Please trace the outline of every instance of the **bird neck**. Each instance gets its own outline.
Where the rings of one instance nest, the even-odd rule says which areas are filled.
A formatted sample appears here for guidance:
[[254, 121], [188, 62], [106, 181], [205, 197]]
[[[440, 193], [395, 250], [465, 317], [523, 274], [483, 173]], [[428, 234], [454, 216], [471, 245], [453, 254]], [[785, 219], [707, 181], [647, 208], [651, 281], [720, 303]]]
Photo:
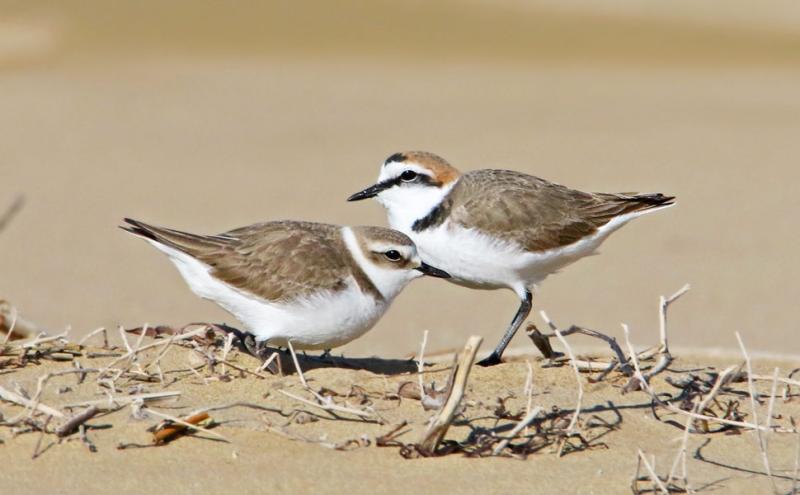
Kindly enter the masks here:
[[458, 181], [454, 181], [441, 187], [421, 187], [405, 188], [394, 191], [389, 190], [378, 197], [379, 202], [386, 208], [389, 224], [393, 228], [409, 235], [431, 226], [438, 225], [445, 218], [442, 214], [446, 212], [447, 198]]

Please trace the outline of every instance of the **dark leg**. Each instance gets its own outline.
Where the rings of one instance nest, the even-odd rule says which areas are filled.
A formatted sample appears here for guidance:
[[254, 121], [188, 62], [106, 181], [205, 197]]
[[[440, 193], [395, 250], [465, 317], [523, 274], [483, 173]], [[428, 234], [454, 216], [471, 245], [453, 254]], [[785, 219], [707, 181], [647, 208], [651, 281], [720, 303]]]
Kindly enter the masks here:
[[502, 363], [501, 357], [504, 351], [521, 325], [530, 313], [532, 306], [532, 295], [530, 291], [526, 290], [525, 295], [525, 299], [521, 301], [520, 306], [515, 316], [498, 344], [492, 353], [486, 358], [476, 363], [481, 366], [490, 366]]

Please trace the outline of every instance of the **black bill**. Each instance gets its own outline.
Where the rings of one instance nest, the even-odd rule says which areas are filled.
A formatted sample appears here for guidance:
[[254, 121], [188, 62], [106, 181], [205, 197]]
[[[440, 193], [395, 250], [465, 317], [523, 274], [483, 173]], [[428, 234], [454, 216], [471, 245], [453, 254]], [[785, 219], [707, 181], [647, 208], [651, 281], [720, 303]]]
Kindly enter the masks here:
[[451, 278], [451, 275], [443, 270], [434, 267], [422, 261], [422, 264], [415, 269], [426, 275], [439, 278]]
[[357, 201], [366, 199], [374, 197], [384, 190], [389, 188], [394, 185], [394, 181], [385, 181], [373, 185], [365, 189], [350, 196], [346, 201]]

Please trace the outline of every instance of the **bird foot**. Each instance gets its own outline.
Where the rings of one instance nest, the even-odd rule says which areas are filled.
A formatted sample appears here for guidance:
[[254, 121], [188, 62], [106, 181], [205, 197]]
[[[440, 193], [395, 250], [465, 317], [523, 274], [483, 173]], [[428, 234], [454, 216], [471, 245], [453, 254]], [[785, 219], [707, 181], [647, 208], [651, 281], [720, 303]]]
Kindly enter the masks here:
[[502, 363], [502, 358], [494, 352], [486, 358], [476, 363], [477, 365], [485, 367], [493, 366]]

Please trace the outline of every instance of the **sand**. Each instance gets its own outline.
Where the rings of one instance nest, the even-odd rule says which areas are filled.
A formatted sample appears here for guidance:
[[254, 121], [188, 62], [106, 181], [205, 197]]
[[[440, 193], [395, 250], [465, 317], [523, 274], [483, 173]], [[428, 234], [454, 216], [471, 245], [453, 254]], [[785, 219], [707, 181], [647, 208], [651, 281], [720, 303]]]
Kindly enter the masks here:
[[[344, 198], [375, 180], [381, 160], [397, 150], [424, 149], [440, 153], [463, 170], [490, 167], [513, 168], [582, 189], [597, 191], [660, 191], [678, 196], [678, 207], [638, 220], [613, 235], [595, 255], [546, 280], [533, 301], [560, 325], [583, 324], [621, 338], [623, 321], [637, 344], [651, 343], [657, 330], [657, 298], [691, 282], [693, 289], [671, 312], [671, 346], [680, 367], [723, 367], [741, 360], [733, 332], [739, 331], [764, 374], [779, 366], [783, 375], [798, 366], [800, 351], [795, 313], [800, 265], [796, 262], [800, 132], [800, 41], [795, 3], [775, 0], [755, 14], [747, 2], [673, 2], [669, 6], [509, 1], [501, 2], [382, 2], [306, 3], [305, 10], [277, 1], [221, 10], [216, 2], [118, 3], [113, 9], [96, 2], [11, 2], [0, 9], [0, 214], [21, 194], [25, 205], [0, 233], [0, 298], [11, 302], [25, 319], [54, 334], [70, 326], [73, 340], [101, 326], [179, 325], [200, 321], [237, 323], [215, 305], [195, 298], [163, 255], [116, 228], [124, 216], [191, 231], [213, 233], [258, 221], [291, 218], [347, 224], [386, 224], [377, 203], [348, 204]], [[220, 416], [251, 421], [219, 426], [231, 445], [188, 436], [162, 448], [116, 451], [119, 441], [148, 441], [145, 428], [156, 420], [133, 421], [127, 408], [93, 422], [112, 426], [92, 433], [100, 452], [91, 455], [78, 441], [64, 442], [31, 462], [36, 433], [12, 438], [0, 427], [1, 486], [16, 492], [161, 489], [172, 492], [292, 490], [301, 491], [473, 491], [599, 493], [627, 492], [639, 447], [657, 456], [659, 473], [671, 462], [680, 432], [651, 419], [642, 392], [621, 396], [617, 384], [587, 387], [587, 405], [625, 404], [623, 427], [602, 438], [611, 447], [557, 457], [547, 449], [521, 460], [461, 457], [404, 460], [394, 448], [376, 448], [373, 440], [390, 427], [332, 421], [303, 424], [300, 432], [343, 440], [366, 434], [374, 445], [345, 452], [288, 440], [265, 430], [255, 411], [229, 411]], [[417, 350], [424, 330], [429, 330], [429, 350], [458, 350], [469, 335], [483, 335], [485, 353], [496, 341], [518, 305], [513, 293], [472, 291], [433, 279], [411, 284], [371, 333], [337, 351], [352, 359], [402, 360]], [[725, 492], [769, 489], [751, 432], [736, 436], [714, 435], [702, 452], [710, 461], [690, 460], [690, 478], [699, 484], [718, 482]], [[298, 386], [296, 377], [257, 379], [251, 376], [223, 383], [183, 377], [178, 413], [239, 397], [283, 408], [299, 407], [271, 390]], [[521, 361], [473, 372], [471, 400], [490, 401], [510, 390], [520, 395], [527, 368]], [[315, 384], [348, 389], [351, 382], [388, 391], [410, 376], [335, 368], [309, 371]], [[536, 364], [536, 402], [573, 408], [575, 389], [569, 370]], [[776, 435], [769, 448], [784, 477], [794, 462], [793, 439]], [[35, 377], [60, 364], [47, 363], [0, 375], [1, 386], [23, 383], [30, 390]], [[430, 415], [415, 402], [390, 403], [392, 420], [408, 417], [418, 429]], [[537, 355], [528, 339], [517, 337], [509, 354], [519, 359]], [[579, 351], [606, 352], [589, 339], [573, 340]], [[94, 397], [100, 391], [93, 385], [76, 393]], [[449, 438], [464, 439], [467, 433], [456, 427]], [[698, 435], [689, 442], [694, 450], [706, 439]], [[1, 404], [4, 415], [16, 407]]]
[[[144, 381], [129, 373], [114, 382], [116, 391], [102, 386], [97, 373], [90, 373], [81, 385], [74, 373], [49, 379], [39, 402], [63, 411], [66, 404], [94, 401], [105, 411], [88, 422], [88, 437], [98, 451], [91, 453], [75, 434], [59, 441], [55, 436], [0, 426], [0, 486], [6, 493], [134, 493], [166, 489], [171, 493], [213, 493], [233, 490], [243, 493], [354, 493], [461, 492], [502, 493], [627, 493], [636, 468], [639, 449], [655, 460], [658, 475], [666, 476], [681, 445], [683, 417], [658, 408], [658, 420], [645, 392], [621, 393], [626, 380], [619, 372], [596, 384], [581, 378], [585, 392], [579, 429], [589, 445], [573, 440], [559, 458], [557, 441], [524, 456], [468, 457], [461, 453], [406, 460], [397, 446], [376, 446], [376, 440], [404, 422], [408, 423], [396, 440], [407, 445], [418, 441], [435, 410], [425, 411], [418, 399], [397, 397], [401, 383], [417, 383], [416, 363], [406, 360], [341, 360], [333, 365], [299, 356], [309, 388], [331, 396], [335, 405], [378, 412], [382, 425], [341, 412], [335, 417], [282, 392], [315, 401], [296, 374], [254, 376], [260, 361], [233, 348], [226, 360], [249, 374], [218, 363], [212, 371], [194, 350], [173, 345], [159, 364], [165, 380]], [[508, 415], [525, 415], [528, 398], [525, 389], [529, 363], [533, 363], [531, 405], [542, 407], [544, 415], [559, 411], [563, 429], [576, 405], [576, 380], [570, 366], [550, 367], [540, 357], [528, 356], [491, 368], [473, 367], [461, 413], [445, 440], [468, 444], [470, 432], [493, 431], [502, 436], [520, 419], [499, 419], [500, 397]], [[727, 433], [692, 434], [687, 442], [689, 483], [695, 490], [731, 493], [763, 493], [769, 490], [755, 433], [734, 428]], [[153, 446], [153, 434], [146, 430], [161, 420], [149, 410], [185, 418], [194, 410], [236, 402], [256, 404], [264, 411], [242, 407], [210, 412], [216, 424], [211, 431], [224, 437], [225, 442], [201, 432], [177, 438], [165, 445]], [[771, 433], [768, 446], [774, 480], [785, 491], [792, 484], [797, 433]], [[677, 359], [668, 372], [651, 380], [657, 391], [677, 398], [679, 390], [665, 383], [692, 375], [702, 377], [738, 361]], [[34, 394], [39, 377], [74, 365], [42, 359], [17, 369], [5, 362], [1, 385]], [[179, 398], [148, 403], [137, 418], [130, 406], [109, 406], [108, 397], [179, 390]], [[800, 413], [795, 390], [784, 399], [779, 386], [772, 425], [790, 429], [789, 418]], [[752, 421], [745, 383], [737, 383], [718, 398], [722, 404], [737, 403], [745, 421]], [[112, 357], [90, 358], [89, 353], [124, 352], [87, 347], [77, 357], [85, 368], [127, 368], [126, 361], [111, 363]], [[439, 356], [423, 375], [426, 384], [446, 384], [450, 358]], [[142, 353], [139, 363], [155, 377], [155, 367], [147, 367], [167, 342], [164, 338], [155, 350]], [[764, 400], [758, 411], [763, 425], [771, 387], [769, 380], [757, 383]], [[6, 402], [0, 404], [0, 413], [7, 422], [25, 411]], [[769, 375], [773, 366], [788, 367], [786, 362], [759, 361], [754, 372]], [[215, 347], [199, 347], [219, 358], [223, 352], [220, 339]], [[542, 420], [536, 428], [552, 428], [552, 420]], [[51, 429], [64, 422], [54, 418]], [[40, 425], [45, 416], [35, 415]]]

